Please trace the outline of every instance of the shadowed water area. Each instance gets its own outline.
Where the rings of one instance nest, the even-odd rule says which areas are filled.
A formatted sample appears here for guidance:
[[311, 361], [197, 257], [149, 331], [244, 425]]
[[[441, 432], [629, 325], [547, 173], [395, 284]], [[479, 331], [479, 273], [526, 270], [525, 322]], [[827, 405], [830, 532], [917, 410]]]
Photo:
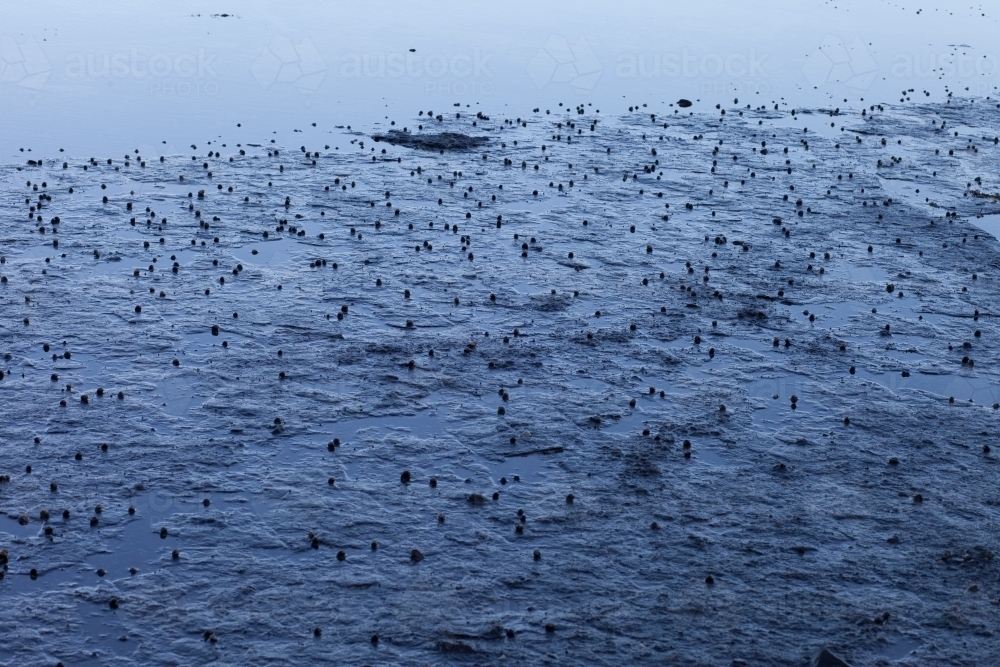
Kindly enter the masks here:
[[45, 156], [0, 167], [0, 356], [0, 439], [1, 661], [3, 665], [342, 664], [605, 664], [802, 665], [824, 645], [857, 664], [988, 664], [995, 658], [1000, 500], [997, 483], [1000, 185], [997, 102], [951, 99], [944, 103], [789, 111], [743, 103], [608, 115], [584, 105], [500, 116], [450, 106], [358, 131], [316, 123], [287, 146], [236, 128], [181, 155]]

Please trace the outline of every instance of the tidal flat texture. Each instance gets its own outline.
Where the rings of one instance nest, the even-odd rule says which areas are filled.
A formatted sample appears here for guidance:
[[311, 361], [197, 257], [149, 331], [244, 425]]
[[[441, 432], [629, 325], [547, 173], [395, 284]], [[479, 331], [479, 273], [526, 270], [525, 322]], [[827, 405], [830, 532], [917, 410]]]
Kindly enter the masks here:
[[705, 105], [610, 115], [585, 105], [500, 116], [449, 108], [360, 132], [317, 119], [286, 146], [238, 127], [181, 155], [37, 156], [0, 167], [0, 369], [0, 565], [0, 665], [561, 664], [805, 665], [824, 646], [856, 665], [989, 665], [997, 658], [1000, 493], [997, 461], [1000, 270], [1000, 109], [994, 100], [950, 101], [844, 110]]

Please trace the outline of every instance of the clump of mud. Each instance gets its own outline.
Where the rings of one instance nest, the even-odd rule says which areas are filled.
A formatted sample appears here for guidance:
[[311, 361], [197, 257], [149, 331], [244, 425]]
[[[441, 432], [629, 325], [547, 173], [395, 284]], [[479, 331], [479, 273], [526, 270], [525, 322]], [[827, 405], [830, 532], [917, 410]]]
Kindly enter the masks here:
[[473, 136], [456, 132], [446, 132], [431, 134], [417, 134], [391, 129], [388, 133], [371, 135], [375, 142], [384, 142], [394, 145], [398, 145], [416, 149], [440, 151], [447, 150], [468, 150], [477, 148], [488, 143], [490, 138], [483, 136]]

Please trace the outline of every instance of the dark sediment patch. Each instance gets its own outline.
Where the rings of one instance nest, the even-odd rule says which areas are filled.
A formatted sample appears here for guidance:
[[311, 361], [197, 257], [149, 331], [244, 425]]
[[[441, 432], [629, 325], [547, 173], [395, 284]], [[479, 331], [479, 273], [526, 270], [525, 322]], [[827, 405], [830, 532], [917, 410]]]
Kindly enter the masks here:
[[455, 132], [447, 132], [432, 134], [422, 134], [418, 135], [396, 130], [392, 130], [382, 135], [372, 135], [373, 140], [377, 142], [383, 141], [392, 145], [397, 145], [424, 150], [470, 150], [488, 143], [488, 137], [472, 136]]

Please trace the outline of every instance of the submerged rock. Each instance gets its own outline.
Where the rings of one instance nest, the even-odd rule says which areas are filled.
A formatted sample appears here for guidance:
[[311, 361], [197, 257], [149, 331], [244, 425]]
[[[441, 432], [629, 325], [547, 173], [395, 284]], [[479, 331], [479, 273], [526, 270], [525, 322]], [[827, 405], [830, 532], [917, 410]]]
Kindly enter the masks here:
[[849, 663], [827, 649], [824, 648], [815, 655], [811, 663], [811, 667], [852, 667]]
[[418, 135], [396, 130], [392, 130], [383, 135], [372, 135], [373, 140], [377, 142], [385, 141], [390, 144], [425, 150], [466, 150], [476, 148], [489, 142], [488, 137], [466, 135], [461, 133], [451, 132]]

